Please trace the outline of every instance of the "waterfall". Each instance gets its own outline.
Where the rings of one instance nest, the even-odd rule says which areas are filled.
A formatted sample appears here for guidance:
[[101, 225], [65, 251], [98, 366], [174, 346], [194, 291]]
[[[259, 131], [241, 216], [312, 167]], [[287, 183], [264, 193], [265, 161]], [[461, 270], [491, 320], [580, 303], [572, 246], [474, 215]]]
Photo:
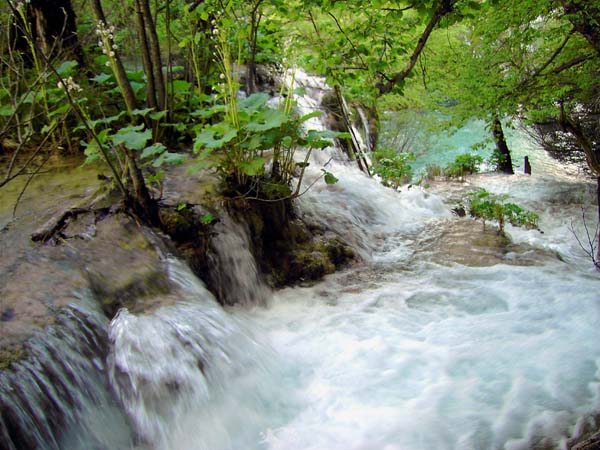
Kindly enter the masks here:
[[106, 332], [107, 321], [90, 298], [83, 298], [77, 306], [73, 305], [57, 315], [55, 323], [28, 341], [24, 347], [25, 358], [0, 373], [0, 448], [8, 450], [33, 449], [55, 449], [124, 448], [130, 440], [130, 433], [125, 420], [109, 392], [103, 376], [107, 337]]
[[362, 125], [365, 138], [364, 139], [369, 150], [372, 150], [372, 145], [373, 141], [372, 139], [371, 132], [368, 119], [365, 113], [364, 109], [359, 106], [357, 109], [359, 115], [360, 121]]
[[[271, 294], [265, 287], [253, 256], [247, 230], [222, 214], [211, 260], [218, 272], [222, 296], [243, 305], [222, 308], [200, 280], [180, 261], [171, 256], [165, 261], [172, 287], [162, 307], [142, 314], [122, 309], [109, 324], [88, 300], [59, 314], [56, 323], [26, 345], [27, 358], [0, 374], [2, 449], [231, 450], [432, 450], [531, 450], [538, 449], [567, 450], [573, 437], [596, 425], [595, 418], [600, 412], [600, 330], [599, 279], [568, 230], [580, 206], [591, 203], [592, 192], [585, 181], [544, 177], [478, 175], [465, 182], [397, 191], [386, 188], [343, 160], [340, 150], [334, 146], [313, 152], [305, 182], [314, 186], [296, 202], [297, 212], [309, 225], [341, 237], [362, 255], [362, 261], [312, 286], [291, 287]], [[450, 200], [480, 186], [499, 194], [508, 193], [539, 213], [542, 232], [506, 226], [512, 243], [472, 219], [452, 217]], [[327, 88], [322, 80], [297, 71], [295, 77], [307, 93], [296, 98], [304, 114], [317, 107]], [[322, 168], [332, 172], [340, 181], [329, 186], [322, 179]], [[307, 127], [325, 129], [321, 118], [312, 118]]]
[[252, 252], [250, 240], [246, 227], [233, 221], [227, 214], [222, 213], [219, 222], [215, 227], [215, 235], [211, 241], [216, 253], [210, 257], [213, 267], [214, 284], [218, 290], [219, 297], [226, 304], [237, 304], [248, 305], [264, 304], [270, 295], [270, 290], [263, 281]]
[[286, 401], [280, 397], [282, 393], [272, 386], [271, 380], [281, 375], [271, 368], [278, 358], [243, 321], [229, 315], [184, 264], [175, 259], [169, 259], [169, 275], [176, 287], [177, 304], [159, 309], [152, 314], [136, 316], [122, 309], [111, 323], [109, 328], [110, 352], [108, 359], [109, 380], [133, 424], [140, 442], [152, 448], [167, 449], [203, 449], [242, 448], [234, 443], [249, 439], [257, 439], [265, 424], [257, 412], [257, 402], [267, 405], [279, 403], [285, 408]]

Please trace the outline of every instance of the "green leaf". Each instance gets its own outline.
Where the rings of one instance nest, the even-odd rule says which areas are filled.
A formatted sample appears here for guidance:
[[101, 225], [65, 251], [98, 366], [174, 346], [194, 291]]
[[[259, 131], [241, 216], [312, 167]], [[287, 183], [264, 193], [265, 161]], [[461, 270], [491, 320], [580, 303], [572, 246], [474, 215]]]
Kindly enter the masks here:
[[116, 134], [112, 136], [112, 140], [115, 145], [123, 145], [131, 150], [141, 150], [145, 148], [147, 141], [152, 138], [152, 130], [148, 130], [140, 131], [144, 126], [143, 124], [135, 127], [128, 127], [120, 129]]
[[260, 132], [269, 130], [280, 126], [287, 120], [287, 115], [283, 112], [279, 110], [272, 109], [268, 109], [257, 116], [253, 121], [246, 124], [246, 128], [250, 131]]
[[324, 169], [322, 169], [322, 171], [324, 174], [324, 180], [327, 185], [331, 185], [335, 184], [339, 181], [333, 174], [329, 172]]
[[10, 105], [2, 105], [4, 106], [0, 106], [0, 116], [7, 117], [11, 116], [14, 112], [15, 111], [13, 107]]
[[166, 151], [159, 155], [159, 156], [152, 164], [153, 167], [160, 167], [165, 163], [171, 165], [178, 165], [183, 163], [187, 159], [186, 155], [177, 153], [173, 153]]
[[238, 109], [243, 110], [249, 113], [256, 112], [266, 104], [270, 97], [267, 93], [255, 93], [242, 100], [238, 102]]
[[255, 176], [260, 175], [264, 172], [265, 158], [256, 157], [248, 161], [246, 161], [240, 164], [240, 168], [243, 173], [249, 176]]
[[150, 114], [149, 116], [152, 120], [159, 121], [165, 117], [167, 113], [167, 112], [165, 109], [164, 111], [160, 111]]
[[140, 71], [128, 71], [126, 72], [127, 76], [127, 78], [131, 81], [144, 84], [144, 77], [145, 75], [143, 70], [138, 70]]
[[211, 213], [205, 213], [200, 219], [201, 223], [205, 225], [209, 225], [215, 221], [216, 219], [216, 217]]
[[66, 77], [71, 75], [74, 68], [78, 66], [78, 62], [76, 61], [64, 61], [56, 70], [61, 77]]
[[178, 95], [188, 94], [191, 88], [192, 84], [184, 80], [174, 80], [172, 83], [173, 94]]
[[219, 104], [207, 109], [203, 109], [191, 112], [189, 115], [193, 117], [198, 117], [206, 119], [218, 113], [223, 113], [227, 110], [226, 109], [225, 105], [221, 105]]
[[302, 123], [315, 117], [319, 117], [322, 115], [321, 111], [314, 111], [312, 112], [307, 114], [301, 117], [300, 118], [297, 122]]
[[198, 152], [200, 148], [204, 147], [211, 148], [220, 148], [234, 139], [237, 135], [237, 130], [226, 123], [220, 123], [205, 128], [204, 131], [197, 135], [194, 146], [194, 151]]
[[116, 115], [115, 115], [105, 118], [99, 119], [92, 121], [90, 121], [90, 127], [95, 128], [97, 124], [98, 125], [107, 125], [116, 121], [120, 120], [126, 113], [127, 112], [123, 111]]
[[149, 113], [155, 109], [153, 108], [146, 108], [144, 109], [134, 109], [132, 112], [133, 115], [138, 115], [144, 117]]
[[153, 145], [146, 147], [143, 151], [141, 155], [142, 160], [143, 159], [163, 153], [166, 149], [166, 147], [161, 143], [154, 143]]

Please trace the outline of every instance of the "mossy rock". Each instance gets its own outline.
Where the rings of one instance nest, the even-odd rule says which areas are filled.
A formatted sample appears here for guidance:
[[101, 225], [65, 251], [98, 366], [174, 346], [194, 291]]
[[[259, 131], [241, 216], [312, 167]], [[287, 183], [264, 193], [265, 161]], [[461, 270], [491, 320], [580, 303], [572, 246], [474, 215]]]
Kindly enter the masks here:
[[10, 367], [11, 364], [20, 361], [24, 358], [24, 352], [22, 346], [18, 344], [10, 344], [12, 345], [7, 345], [0, 348], [0, 370], [4, 370]]
[[188, 207], [181, 210], [179, 210], [172, 208], [160, 208], [159, 215], [162, 225], [163, 231], [176, 240], [181, 240], [193, 233], [194, 229], [194, 222], [191, 211]]

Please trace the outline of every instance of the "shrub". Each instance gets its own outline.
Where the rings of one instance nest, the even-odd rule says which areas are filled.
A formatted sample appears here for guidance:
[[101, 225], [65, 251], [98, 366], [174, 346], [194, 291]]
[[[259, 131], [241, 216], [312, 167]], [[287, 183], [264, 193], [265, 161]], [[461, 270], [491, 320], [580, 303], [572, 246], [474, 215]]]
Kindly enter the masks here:
[[514, 226], [524, 227], [528, 229], [538, 229], [538, 215], [532, 212], [525, 210], [520, 206], [506, 201], [508, 196], [494, 197], [484, 188], [479, 190], [468, 195], [469, 210], [470, 216], [482, 219], [485, 227], [485, 220], [494, 220], [498, 222], [499, 228], [499, 233], [503, 233], [505, 223], [509, 223]]
[[412, 173], [411, 166], [407, 163], [415, 159], [414, 153], [398, 153], [393, 149], [384, 147], [377, 150], [373, 153], [373, 160], [372, 171], [381, 177], [383, 185], [396, 189], [403, 183], [410, 181]]
[[476, 173], [479, 169], [479, 167], [483, 161], [482, 157], [478, 155], [463, 154], [456, 157], [454, 161], [445, 168], [444, 172], [447, 177], [454, 178], [463, 177], [464, 175]]
[[443, 170], [439, 165], [433, 164], [427, 164], [426, 166], [424, 178], [428, 180], [433, 180], [437, 177], [439, 177], [443, 175]]

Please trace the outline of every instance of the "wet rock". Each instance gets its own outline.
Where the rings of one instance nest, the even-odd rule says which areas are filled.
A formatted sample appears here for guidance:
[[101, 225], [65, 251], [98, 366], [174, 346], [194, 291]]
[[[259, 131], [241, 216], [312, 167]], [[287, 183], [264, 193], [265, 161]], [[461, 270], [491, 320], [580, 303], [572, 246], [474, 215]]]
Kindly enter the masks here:
[[16, 315], [14, 308], [6, 308], [0, 315], [0, 321], [3, 322], [8, 322], [14, 319]]
[[600, 432], [597, 433], [581, 442], [578, 443], [570, 448], [570, 450], [600, 450]]
[[10, 344], [0, 348], [0, 370], [3, 370], [9, 367], [12, 363], [20, 361], [24, 356], [24, 354], [22, 346], [18, 344]]
[[107, 217], [97, 225], [97, 238], [80, 246], [86, 260], [85, 270], [92, 291], [100, 302], [107, 317], [113, 317], [120, 308], [125, 307], [134, 311], [142, 311], [150, 307], [144, 300], [170, 292], [170, 284], [158, 241], [149, 239], [149, 231], [138, 225], [129, 217], [124, 214]]

